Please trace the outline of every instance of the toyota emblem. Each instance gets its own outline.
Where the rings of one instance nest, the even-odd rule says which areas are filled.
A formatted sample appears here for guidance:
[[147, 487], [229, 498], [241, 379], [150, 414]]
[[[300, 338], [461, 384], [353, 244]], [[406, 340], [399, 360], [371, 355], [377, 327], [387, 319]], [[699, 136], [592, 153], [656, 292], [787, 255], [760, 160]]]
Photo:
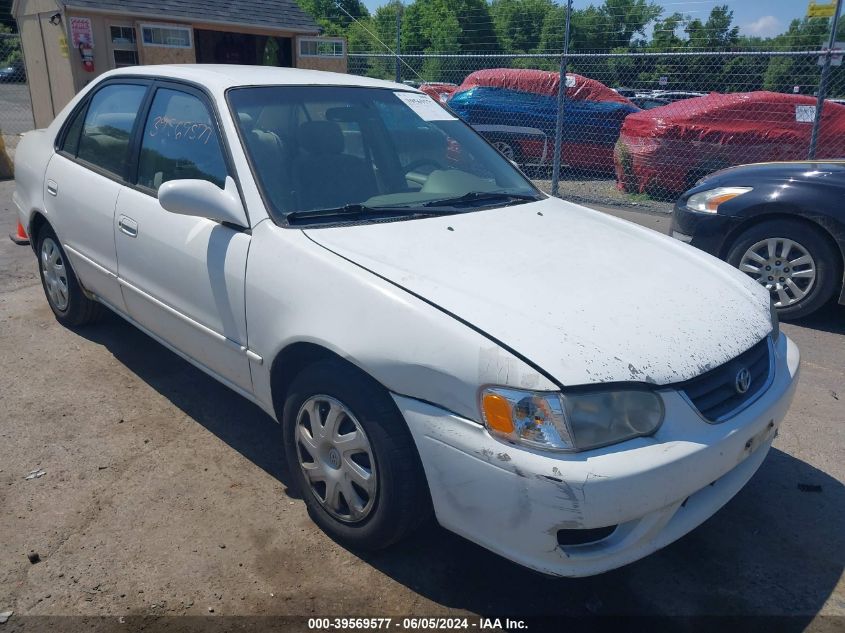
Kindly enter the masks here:
[[738, 394], [744, 394], [750, 389], [752, 378], [750, 371], [746, 368], [742, 368], [737, 374], [735, 380], [735, 389]]

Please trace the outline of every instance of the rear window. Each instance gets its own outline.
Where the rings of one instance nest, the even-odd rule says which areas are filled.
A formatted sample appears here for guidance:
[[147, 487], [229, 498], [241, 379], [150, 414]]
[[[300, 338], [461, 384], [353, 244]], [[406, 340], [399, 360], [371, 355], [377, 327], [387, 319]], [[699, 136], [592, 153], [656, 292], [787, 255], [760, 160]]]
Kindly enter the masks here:
[[98, 91], [91, 100], [84, 122], [78, 146], [78, 158], [85, 161], [119, 177], [125, 177], [131, 135], [141, 105], [148, 87], [141, 85], [110, 84]]

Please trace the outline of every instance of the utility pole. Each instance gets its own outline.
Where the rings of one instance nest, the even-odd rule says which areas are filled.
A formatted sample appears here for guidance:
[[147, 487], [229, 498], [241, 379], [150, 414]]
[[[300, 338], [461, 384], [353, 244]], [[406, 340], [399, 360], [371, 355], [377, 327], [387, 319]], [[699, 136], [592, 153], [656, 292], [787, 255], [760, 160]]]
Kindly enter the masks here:
[[567, 0], [564, 42], [564, 48], [560, 63], [556, 126], [554, 142], [553, 165], [551, 188], [551, 195], [557, 197], [559, 194], [559, 183], [561, 163], [562, 143], [565, 99], [566, 93], [566, 70], [568, 62], [572, 0]]
[[836, 33], [842, 6], [843, 0], [837, 0], [836, 5], [835, 12], [831, 20], [831, 27], [827, 50], [824, 56], [824, 60], [819, 84], [817, 100], [808, 155], [808, 160], [815, 160], [816, 153], [824, 103], [826, 97], [827, 87], [832, 59], [832, 52], [835, 46], [836, 40]]

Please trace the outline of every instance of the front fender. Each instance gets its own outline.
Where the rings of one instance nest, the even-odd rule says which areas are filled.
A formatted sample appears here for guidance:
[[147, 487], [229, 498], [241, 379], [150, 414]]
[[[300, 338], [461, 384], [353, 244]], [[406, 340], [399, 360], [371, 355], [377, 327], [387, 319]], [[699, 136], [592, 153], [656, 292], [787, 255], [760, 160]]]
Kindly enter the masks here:
[[541, 390], [556, 390], [557, 386], [489, 338], [402, 289], [314, 243], [300, 230], [281, 228], [267, 220], [254, 228], [246, 276], [247, 322], [250, 348], [264, 359], [252, 364], [255, 396], [272, 411], [271, 370], [273, 358], [284, 348], [297, 342], [308, 342], [324, 347], [362, 369], [390, 391], [437, 404], [471, 420], [480, 421], [477, 400], [479, 387], [489, 384]]

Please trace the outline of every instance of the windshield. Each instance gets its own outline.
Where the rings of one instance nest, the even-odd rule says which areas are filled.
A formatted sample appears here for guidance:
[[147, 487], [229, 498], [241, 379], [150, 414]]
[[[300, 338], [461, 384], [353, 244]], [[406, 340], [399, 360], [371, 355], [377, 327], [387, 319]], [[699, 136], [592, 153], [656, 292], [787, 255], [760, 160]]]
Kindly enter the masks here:
[[424, 94], [375, 88], [323, 86], [272, 86], [233, 89], [227, 95], [257, 178], [274, 215], [290, 222], [346, 212], [350, 221], [361, 222], [389, 211], [390, 217], [422, 217], [426, 214], [467, 211], [540, 199], [537, 189], [515, 168], [467, 126]]

